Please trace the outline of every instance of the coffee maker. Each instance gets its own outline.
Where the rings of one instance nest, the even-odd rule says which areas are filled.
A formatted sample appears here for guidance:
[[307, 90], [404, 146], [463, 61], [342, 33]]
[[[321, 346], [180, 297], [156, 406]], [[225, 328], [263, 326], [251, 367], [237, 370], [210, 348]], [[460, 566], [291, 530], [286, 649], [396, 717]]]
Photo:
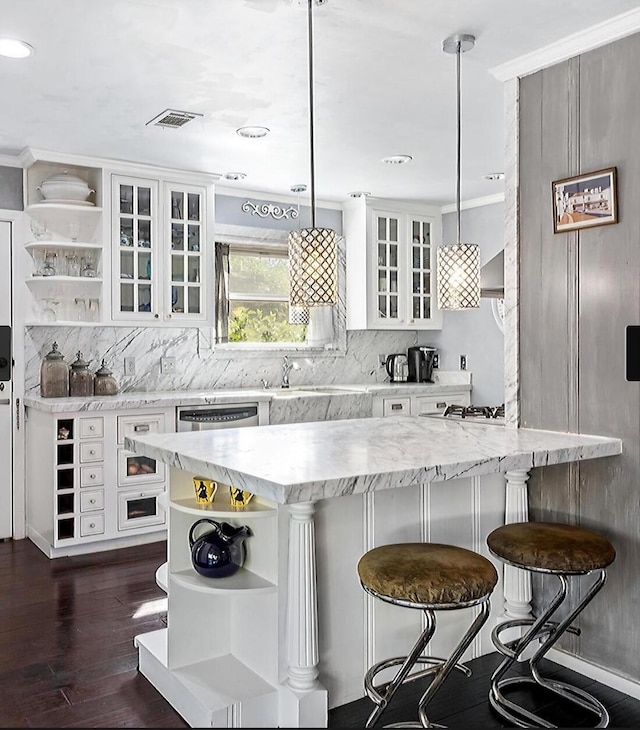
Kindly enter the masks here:
[[435, 348], [427, 346], [416, 346], [408, 348], [408, 382], [432, 382], [432, 375], [434, 360], [437, 351]]

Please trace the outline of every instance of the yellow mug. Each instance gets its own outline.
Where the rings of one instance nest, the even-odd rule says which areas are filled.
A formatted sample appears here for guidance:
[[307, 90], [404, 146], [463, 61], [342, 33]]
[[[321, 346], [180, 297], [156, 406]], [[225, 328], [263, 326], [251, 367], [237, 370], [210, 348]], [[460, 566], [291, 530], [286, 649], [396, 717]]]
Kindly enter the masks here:
[[213, 502], [218, 486], [217, 482], [207, 478], [197, 476], [193, 478], [195, 497], [197, 504], [202, 505], [209, 505]]
[[230, 504], [232, 507], [241, 508], [245, 507], [249, 502], [253, 496], [253, 494], [249, 492], [233, 486], [229, 487], [230, 500]]

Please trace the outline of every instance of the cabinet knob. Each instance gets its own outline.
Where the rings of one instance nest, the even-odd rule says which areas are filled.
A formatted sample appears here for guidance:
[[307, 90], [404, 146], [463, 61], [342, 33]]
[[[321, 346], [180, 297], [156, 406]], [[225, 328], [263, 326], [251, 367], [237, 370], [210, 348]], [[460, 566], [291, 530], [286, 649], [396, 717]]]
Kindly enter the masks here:
[[155, 319], [159, 318], [159, 315], [157, 313], [154, 313], [154, 318], [157, 318]]
[[414, 319], [410, 319], [410, 323], [414, 323], [415, 320]]
[[94, 455], [96, 454], [96, 450], [94, 449], [92, 449], [89, 451], [90, 455]]
[[96, 500], [95, 499], [91, 499], [90, 502], [90, 504], [95, 504], [96, 502]]
[[91, 473], [93, 474], [90, 474], [90, 479], [94, 479], [96, 478], [96, 474], [95, 473]]
[[90, 425], [89, 428], [90, 431], [95, 431], [95, 427], [94, 425]]
[[93, 529], [96, 526], [95, 523], [90, 523], [89, 527]]

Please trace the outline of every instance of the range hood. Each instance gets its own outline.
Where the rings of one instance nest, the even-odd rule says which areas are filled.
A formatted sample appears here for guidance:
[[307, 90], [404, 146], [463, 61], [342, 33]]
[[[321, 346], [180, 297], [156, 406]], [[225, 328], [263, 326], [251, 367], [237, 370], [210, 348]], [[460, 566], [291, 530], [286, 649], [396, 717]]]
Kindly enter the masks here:
[[492, 298], [504, 298], [504, 250], [502, 250], [481, 267], [480, 274], [481, 297]]

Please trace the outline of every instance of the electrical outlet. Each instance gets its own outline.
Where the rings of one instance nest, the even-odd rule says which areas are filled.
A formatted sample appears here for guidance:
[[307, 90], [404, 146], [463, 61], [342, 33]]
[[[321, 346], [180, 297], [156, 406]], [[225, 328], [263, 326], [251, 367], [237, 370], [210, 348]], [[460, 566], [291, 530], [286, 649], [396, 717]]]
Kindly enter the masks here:
[[162, 357], [160, 362], [161, 370], [161, 374], [174, 374], [176, 371], [176, 361], [174, 357]]
[[467, 368], [467, 356], [465, 355], [460, 355], [460, 370], [466, 370]]
[[378, 357], [379, 367], [385, 367], [386, 361], [386, 355], [384, 354], [379, 354]]
[[124, 358], [124, 368], [123, 368], [125, 376], [131, 376], [135, 375], [135, 357], [129, 356]]
[[432, 364], [433, 369], [438, 369], [439, 367], [439, 356], [438, 354], [434, 354]]

